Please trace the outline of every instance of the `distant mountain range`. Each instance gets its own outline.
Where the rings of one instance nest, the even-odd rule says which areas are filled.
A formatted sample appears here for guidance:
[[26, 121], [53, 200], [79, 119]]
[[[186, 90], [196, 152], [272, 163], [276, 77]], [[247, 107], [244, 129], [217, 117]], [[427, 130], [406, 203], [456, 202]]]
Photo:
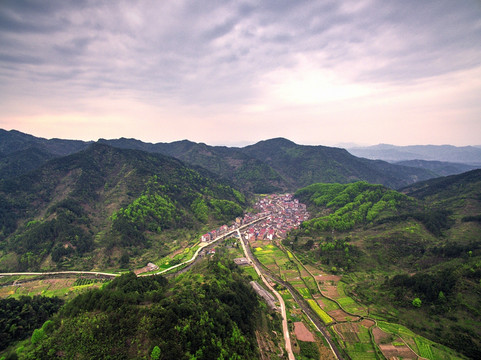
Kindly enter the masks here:
[[365, 147], [354, 147], [348, 148], [348, 151], [355, 156], [371, 159], [378, 159], [391, 162], [396, 162], [408, 160], [424, 160], [460, 163], [471, 165], [481, 166], [481, 148], [474, 146], [455, 147], [451, 145], [424, 145], [402, 146], [397, 146], [386, 144], [377, 145]]
[[[419, 181], [434, 177], [438, 175], [426, 169], [391, 164], [384, 161], [363, 159], [350, 154], [344, 149], [321, 146], [306, 146], [296, 144], [286, 139], [280, 138], [263, 141], [256, 144], [241, 148], [220, 146], [211, 146], [186, 140], [169, 143], [147, 143], [134, 139], [121, 138], [113, 140], [101, 139], [97, 142], [120, 148], [140, 150], [151, 153], [158, 153], [174, 157], [202, 172], [206, 171], [229, 182], [240, 189], [256, 193], [267, 193], [289, 191], [317, 182], [334, 182], [347, 183], [359, 180], [382, 184], [392, 188], [398, 188]], [[13, 130], [9, 131], [0, 130], [0, 178], [11, 178], [35, 169], [53, 158], [71, 154], [87, 148], [92, 143], [75, 140], [49, 139], [39, 138]]]

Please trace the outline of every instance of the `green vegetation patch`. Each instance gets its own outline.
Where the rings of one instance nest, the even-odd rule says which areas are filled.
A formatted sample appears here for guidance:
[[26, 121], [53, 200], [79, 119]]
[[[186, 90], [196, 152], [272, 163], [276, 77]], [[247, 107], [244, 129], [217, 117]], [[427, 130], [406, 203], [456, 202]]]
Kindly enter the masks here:
[[309, 299], [307, 300], [312, 310], [316, 311], [315, 312], [319, 317], [326, 325], [331, 323], [334, 321], [325, 311], [321, 309], [315, 300]]

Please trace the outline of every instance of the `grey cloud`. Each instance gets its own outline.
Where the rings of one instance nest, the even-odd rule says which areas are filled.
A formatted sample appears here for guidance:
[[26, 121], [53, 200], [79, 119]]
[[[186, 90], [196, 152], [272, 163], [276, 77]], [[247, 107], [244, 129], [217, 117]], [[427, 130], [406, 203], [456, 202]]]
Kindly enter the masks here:
[[[481, 27], [479, 21], [481, 10], [474, 0], [461, 3], [449, 1], [373, 1], [364, 7], [356, 8], [358, 1], [293, 1], [258, 2], [236, 1], [133, 2], [127, 1], [105, 2], [49, 1], [35, 2], [3, 1], [0, 6], [0, 75], [14, 78], [22, 70], [25, 78], [44, 78], [46, 88], [49, 81], [63, 81], [81, 96], [102, 88], [117, 88], [141, 93], [155, 101], [162, 96], [177, 97], [179, 101], [204, 104], [246, 101], [256, 96], [256, 81], [265, 74], [277, 68], [294, 66], [297, 54], [323, 54], [318, 67], [337, 69], [355, 69], [360, 62], [363, 68], [353, 75], [358, 81], [405, 81], [477, 66], [481, 57]], [[12, 71], [10, 66], [17, 62], [20, 69]], [[342, 7], [352, 3], [353, 10], [347, 11]], [[33, 65], [25, 70], [21, 64]], [[0, 85], [1, 92], [10, 91]]]

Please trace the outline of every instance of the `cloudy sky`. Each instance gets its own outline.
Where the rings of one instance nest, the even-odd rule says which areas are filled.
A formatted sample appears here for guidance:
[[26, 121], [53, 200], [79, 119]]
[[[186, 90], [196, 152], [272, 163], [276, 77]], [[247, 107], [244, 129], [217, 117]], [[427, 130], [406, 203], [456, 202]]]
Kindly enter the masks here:
[[101, 138], [131, 137], [150, 142], [167, 142], [184, 139], [211, 144], [242, 145], [265, 139], [282, 136], [301, 144], [379, 143], [481, 145], [481, 0], [434, 0], [204, 1], [45, 1], [0, 0], [0, 129], [15, 129], [38, 136], [90, 140]]

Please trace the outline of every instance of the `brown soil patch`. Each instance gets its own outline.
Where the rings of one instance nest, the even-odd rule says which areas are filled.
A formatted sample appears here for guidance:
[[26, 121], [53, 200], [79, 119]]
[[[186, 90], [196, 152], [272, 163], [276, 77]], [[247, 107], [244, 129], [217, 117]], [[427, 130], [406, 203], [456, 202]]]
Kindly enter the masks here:
[[374, 321], [367, 319], [365, 319], [361, 321], [360, 324], [365, 327], [368, 328], [372, 327], [375, 324]]
[[324, 285], [324, 289], [323, 289], [322, 293], [328, 297], [333, 298], [338, 298], [339, 296], [339, 294], [336, 286], [326, 285]]
[[338, 309], [336, 310], [332, 310], [328, 312], [329, 315], [337, 321], [345, 321], [349, 320], [351, 321], [355, 319], [358, 319], [358, 317], [354, 317], [345, 313], [343, 310]]
[[298, 340], [308, 342], [314, 342], [316, 341], [313, 334], [309, 331], [303, 322], [294, 322], [294, 331], [296, 336]]
[[357, 334], [359, 330], [357, 324], [347, 323], [340, 323], [342, 324], [337, 324], [332, 327], [338, 332], [338, 333], [343, 340], [348, 342], [351, 343], [355, 343], [359, 342], [359, 338], [358, 338]]
[[341, 280], [341, 276], [335, 275], [317, 275], [319, 276], [315, 276], [316, 280], [321, 281], [333, 281], [337, 282]]
[[374, 339], [377, 344], [381, 344], [383, 342], [387, 342], [391, 340], [391, 335], [387, 333], [380, 329], [380, 328], [377, 327], [372, 330], [372, 331], [374, 338]]
[[391, 344], [382, 344], [384, 345], [379, 345], [380, 350], [381, 350], [385, 357], [389, 359], [392, 358], [413, 359], [417, 359], [417, 357], [415, 353], [407, 346], [395, 346]]

